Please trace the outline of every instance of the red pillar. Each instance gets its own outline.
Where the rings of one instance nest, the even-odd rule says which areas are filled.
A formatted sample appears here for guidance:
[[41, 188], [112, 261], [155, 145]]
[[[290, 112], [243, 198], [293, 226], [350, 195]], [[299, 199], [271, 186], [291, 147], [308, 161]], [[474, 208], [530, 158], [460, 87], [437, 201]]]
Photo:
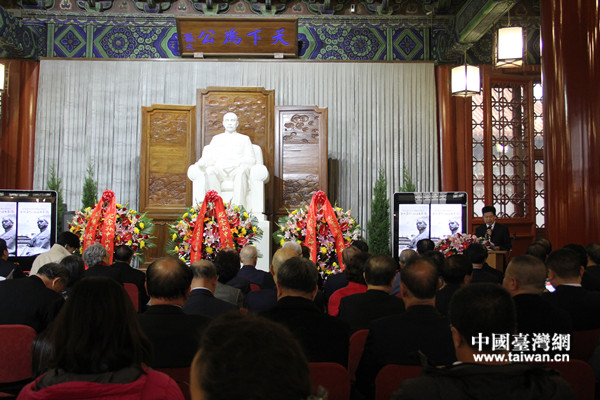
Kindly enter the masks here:
[[545, 151], [546, 211], [546, 225], [548, 237], [556, 249], [568, 243], [579, 243], [585, 245], [593, 241], [600, 242], [600, 17], [600, 0], [541, 0], [543, 52], [542, 57]]

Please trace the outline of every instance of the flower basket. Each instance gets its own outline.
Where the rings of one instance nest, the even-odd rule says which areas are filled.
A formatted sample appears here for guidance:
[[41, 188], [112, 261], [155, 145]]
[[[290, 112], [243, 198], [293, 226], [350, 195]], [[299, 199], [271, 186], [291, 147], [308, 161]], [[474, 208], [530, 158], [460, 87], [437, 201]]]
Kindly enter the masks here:
[[[123, 205], [114, 203], [114, 235], [110, 249], [112, 257], [112, 248], [121, 245], [129, 245], [134, 252], [134, 256], [140, 263], [144, 263], [144, 249], [156, 246], [152, 242], [154, 230], [154, 225], [152, 221], [145, 213], [141, 214], [134, 210], [128, 208], [128, 203]], [[106, 218], [110, 211], [111, 202], [114, 197], [113, 191], [106, 191], [96, 208], [88, 207], [80, 211], [75, 211], [75, 217], [69, 225], [69, 230], [73, 233], [78, 235], [82, 244], [81, 251], [83, 253], [86, 228], [93, 226], [96, 227], [90, 231], [88, 228], [92, 243], [101, 243], [107, 247], [104, 242], [107, 240], [106, 233], [109, 228]], [[91, 222], [96, 219], [95, 223]]]
[[[206, 206], [204, 217], [200, 258], [213, 261], [218, 252], [224, 247], [221, 240], [220, 229], [215, 202], [208, 196], [203, 203], [190, 208], [178, 218], [177, 222], [169, 227], [170, 240], [167, 244], [167, 253], [177, 257], [189, 265], [191, 261], [191, 254], [194, 231], [196, 227], [198, 218], [205, 202]], [[263, 232], [258, 226], [258, 218], [245, 211], [244, 207], [222, 202], [231, 234], [233, 246], [238, 252], [243, 246], [257, 242], [262, 238]]]
[[475, 243], [483, 243], [488, 249], [490, 245], [489, 241], [485, 241], [483, 238], [479, 238], [475, 235], [470, 234], [456, 233], [438, 241], [435, 246], [435, 250], [441, 252], [446, 258], [456, 254], [462, 254], [467, 248], [470, 244]]
[[[333, 274], [341, 272], [342, 268], [340, 265], [336, 248], [336, 240], [326, 219], [325, 207], [321, 206], [315, 207], [316, 215], [315, 214], [316, 225], [315, 229], [316, 239], [316, 260], [313, 259], [319, 271], [323, 277]], [[277, 224], [278, 228], [273, 234], [273, 238], [280, 246], [287, 241], [296, 241], [301, 244], [305, 244], [307, 242], [309, 215], [310, 208], [306, 203], [299, 208], [290, 212], [287, 216], [280, 217]], [[345, 211], [338, 207], [332, 207], [333, 214], [335, 215], [343, 240], [343, 248], [347, 247], [355, 240], [360, 239], [362, 229], [351, 216], [351, 210]], [[313, 197], [313, 201], [318, 200]], [[319, 200], [324, 200], [322, 196]]]

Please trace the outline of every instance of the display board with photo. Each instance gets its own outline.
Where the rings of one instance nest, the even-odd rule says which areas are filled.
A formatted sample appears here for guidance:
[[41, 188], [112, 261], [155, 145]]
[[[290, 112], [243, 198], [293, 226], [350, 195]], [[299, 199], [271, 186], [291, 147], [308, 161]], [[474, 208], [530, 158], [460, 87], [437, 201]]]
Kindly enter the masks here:
[[0, 202], [0, 218], [2, 226], [2, 230], [0, 236], [1, 239], [5, 240], [9, 256], [13, 256], [16, 255], [16, 243], [17, 235], [16, 222], [16, 218], [17, 202]]

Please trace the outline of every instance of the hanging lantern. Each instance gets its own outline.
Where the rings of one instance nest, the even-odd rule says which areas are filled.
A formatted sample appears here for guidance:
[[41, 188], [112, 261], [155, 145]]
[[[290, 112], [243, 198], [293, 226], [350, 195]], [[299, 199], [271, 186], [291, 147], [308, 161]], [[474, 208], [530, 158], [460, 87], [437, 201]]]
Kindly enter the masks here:
[[479, 67], [465, 64], [463, 65], [454, 67], [451, 72], [451, 89], [452, 95], [467, 97], [480, 93], [481, 88], [480, 81], [480, 71]]
[[524, 52], [523, 27], [504, 27], [497, 30], [495, 37], [495, 42], [494, 61], [496, 67], [501, 68], [519, 67], [523, 65]]

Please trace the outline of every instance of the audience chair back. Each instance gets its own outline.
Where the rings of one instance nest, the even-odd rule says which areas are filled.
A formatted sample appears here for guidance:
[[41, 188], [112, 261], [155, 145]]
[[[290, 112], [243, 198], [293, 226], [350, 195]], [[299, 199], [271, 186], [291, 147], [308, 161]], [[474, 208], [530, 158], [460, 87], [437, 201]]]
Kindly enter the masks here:
[[561, 376], [573, 389], [576, 395], [579, 400], [593, 400], [595, 395], [595, 384], [596, 384], [594, 371], [588, 363], [577, 359], [572, 359], [568, 362], [552, 362], [547, 364], [548, 368], [559, 371]]
[[23, 325], [0, 325], [0, 391], [6, 391], [12, 393], [15, 389], [17, 393], [21, 387], [28, 383], [32, 376], [32, 343], [36, 335], [35, 330], [29, 326]]
[[383, 367], [378, 374], [375, 381], [375, 400], [389, 400], [394, 392], [398, 389], [404, 380], [418, 377], [421, 374], [422, 368], [421, 366], [413, 366], [389, 364]]
[[356, 380], [355, 374], [364, 350], [364, 347], [369, 331], [368, 329], [363, 329], [357, 331], [353, 333], [349, 340], [349, 348], [348, 367], [348, 371], [350, 375], [352, 382]]
[[591, 330], [586, 330], [574, 331], [572, 337], [572, 343], [571, 358], [574, 359], [586, 361], [586, 362], [590, 360], [599, 341], [600, 337], [600, 329], [593, 329]]
[[139, 302], [139, 291], [136, 285], [132, 283], [124, 283], [124, 288], [126, 291], [134, 306], [134, 308], [138, 313], [140, 309]]
[[164, 373], [176, 381], [186, 400], [191, 400], [190, 385], [190, 371], [191, 367], [182, 367], [178, 368], [155, 368], [155, 370]]
[[327, 400], [349, 400], [351, 390], [350, 377], [348, 372], [344, 367], [337, 363], [317, 362], [311, 362], [309, 365], [313, 389], [315, 392], [320, 385], [328, 391]]

